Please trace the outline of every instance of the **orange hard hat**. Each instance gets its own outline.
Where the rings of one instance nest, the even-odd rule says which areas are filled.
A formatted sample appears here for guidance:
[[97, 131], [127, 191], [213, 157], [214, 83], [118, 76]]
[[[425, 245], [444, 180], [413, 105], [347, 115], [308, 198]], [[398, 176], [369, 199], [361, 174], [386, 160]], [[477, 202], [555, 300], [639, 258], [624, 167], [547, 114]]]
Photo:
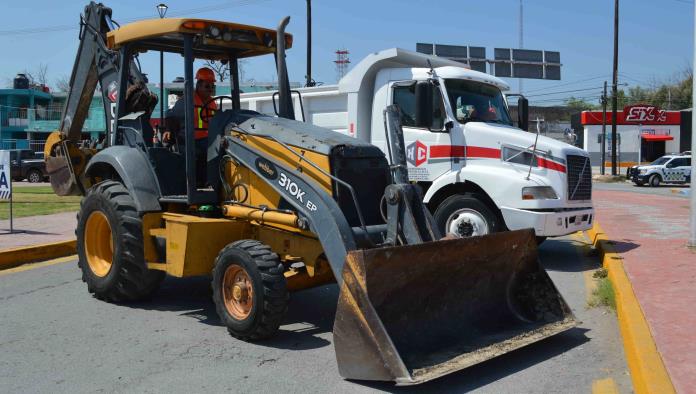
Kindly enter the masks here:
[[206, 67], [203, 67], [197, 70], [195, 78], [198, 80], [201, 80], [213, 83], [215, 83], [215, 77], [214, 73], [211, 69]]

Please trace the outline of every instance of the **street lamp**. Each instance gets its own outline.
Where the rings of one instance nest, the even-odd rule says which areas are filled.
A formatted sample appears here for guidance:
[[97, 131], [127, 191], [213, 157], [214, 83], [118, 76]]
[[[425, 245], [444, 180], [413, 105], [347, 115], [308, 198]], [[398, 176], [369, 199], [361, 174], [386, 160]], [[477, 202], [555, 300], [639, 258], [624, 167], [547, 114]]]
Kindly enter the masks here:
[[[160, 51], [160, 103], [160, 119], [158, 127], [161, 134], [163, 129], [164, 115], [164, 99], [163, 76], [163, 51]], [[165, 3], [159, 3], [156, 7], [158, 13], [161, 19], [165, 17], [168, 7]]]
[[160, 18], [164, 18], [166, 14], [168, 7], [166, 4], [162, 3], [161, 3], [156, 6]]

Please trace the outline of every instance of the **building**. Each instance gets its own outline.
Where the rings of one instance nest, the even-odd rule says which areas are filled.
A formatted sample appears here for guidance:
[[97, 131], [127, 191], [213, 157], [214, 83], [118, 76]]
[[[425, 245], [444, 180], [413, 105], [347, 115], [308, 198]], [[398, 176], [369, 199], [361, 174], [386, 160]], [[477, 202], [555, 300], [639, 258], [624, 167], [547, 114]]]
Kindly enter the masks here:
[[[666, 111], [650, 105], [633, 105], [625, 107], [623, 111], [617, 111], [617, 161], [621, 167], [633, 166], [637, 163], [650, 162], [668, 153], [676, 153], [689, 149], [684, 147], [686, 142], [690, 142], [690, 138], [686, 137], [687, 130], [681, 124], [681, 111]], [[601, 150], [603, 115], [601, 111], [582, 111], [580, 118], [580, 122], [583, 129], [582, 136], [584, 149], [589, 152], [592, 166], [600, 166], [602, 157]], [[612, 113], [607, 111], [605, 145], [605, 166], [611, 166], [612, 158], [611, 135]]]
[[[60, 127], [60, 120], [67, 96], [66, 92], [51, 93], [40, 87], [34, 86], [21, 89], [0, 89], [0, 149], [32, 149], [36, 151], [41, 151], [49, 134]], [[100, 90], [97, 88], [92, 99], [88, 116], [83, 126], [82, 140], [99, 140], [104, 137], [106, 128], [104, 108]], [[184, 85], [182, 80], [164, 84], [164, 95], [167, 99], [165, 109], [170, 108], [183, 93]], [[251, 92], [277, 90], [277, 83], [254, 83], [241, 86], [242, 92]], [[216, 90], [216, 95], [229, 95], [231, 88], [229, 82], [218, 83]], [[158, 103], [151, 116], [153, 127], [159, 123], [160, 108]], [[159, 97], [160, 90], [158, 84], [148, 84], [148, 88]], [[291, 87], [296, 88], [302, 85], [292, 82]]]

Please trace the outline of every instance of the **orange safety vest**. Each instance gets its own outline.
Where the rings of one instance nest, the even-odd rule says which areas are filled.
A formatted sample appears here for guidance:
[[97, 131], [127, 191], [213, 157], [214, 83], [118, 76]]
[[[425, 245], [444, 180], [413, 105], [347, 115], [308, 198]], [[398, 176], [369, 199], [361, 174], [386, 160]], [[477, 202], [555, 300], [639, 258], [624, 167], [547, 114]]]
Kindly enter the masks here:
[[[194, 94], [194, 137], [196, 140], [200, 139], [207, 138], [208, 134], [208, 122], [202, 119], [201, 114], [204, 104], [198, 94]], [[215, 113], [217, 109], [217, 104], [214, 100], [207, 105], [209, 113], [208, 118], [212, 117]]]

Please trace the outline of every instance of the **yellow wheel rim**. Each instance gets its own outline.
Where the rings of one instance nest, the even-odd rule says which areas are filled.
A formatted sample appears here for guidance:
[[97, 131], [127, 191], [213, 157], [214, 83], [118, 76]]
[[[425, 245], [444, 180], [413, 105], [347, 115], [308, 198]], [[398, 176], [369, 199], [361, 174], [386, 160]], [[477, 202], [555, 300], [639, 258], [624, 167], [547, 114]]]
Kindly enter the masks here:
[[253, 304], [253, 288], [251, 280], [248, 274], [241, 266], [235, 265], [230, 265], [226, 270], [223, 279], [223, 297], [226, 309], [230, 315], [239, 320], [244, 320], [250, 315]]
[[90, 214], [87, 220], [85, 227], [84, 249], [89, 267], [94, 274], [99, 277], [105, 277], [111, 271], [113, 256], [113, 241], [111, 228], [107, 218], [101, 211], [95, 211]]

